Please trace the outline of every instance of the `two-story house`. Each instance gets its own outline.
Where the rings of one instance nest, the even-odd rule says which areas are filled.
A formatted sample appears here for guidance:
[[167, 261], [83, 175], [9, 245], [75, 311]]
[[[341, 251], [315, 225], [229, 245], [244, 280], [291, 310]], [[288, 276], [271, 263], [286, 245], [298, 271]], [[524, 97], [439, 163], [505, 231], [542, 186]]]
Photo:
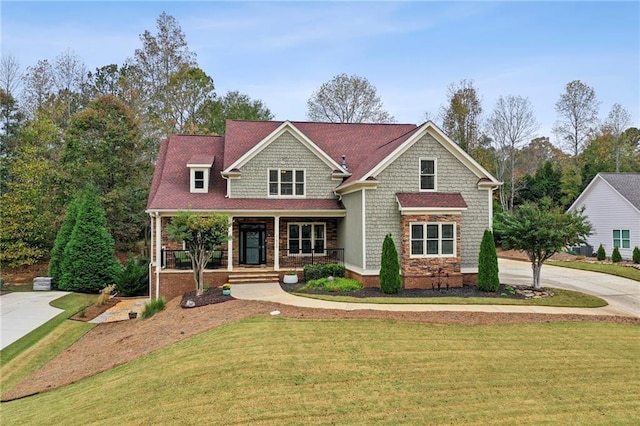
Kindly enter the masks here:
[[345, 265], [348, 276], [359, 280], [367, 286], [377, 286], [383, 238], [391, 232], [398, 250], [404, 286], [408, 288], [430, 288], [436, 285], [460, 286], [475, 283], [479, 248], [484, 230], [492, 227], [492, 194], [500, 183], [430, 121], [419, 126], [411, 124], [362, 124], [295, 122], [258, 122], [229, 120], [226, 125], [226, 136], [172, 136], [162, 142], [146, 211], [151, 215], [152, 243], [150, 294], [173, 297], [193, 289], [194, 284], [182, 254], [180, 245], [168, 241], [164, 229], [172, 216], [183, 210], [198, 212], [220, 212], [228, 215], [230, 240], [218, 251], [219, 257], [206, 272], [205, 281], [214, 286], [230, 280], [277, 279], [289, 270], [311, 262], [336, 261]]

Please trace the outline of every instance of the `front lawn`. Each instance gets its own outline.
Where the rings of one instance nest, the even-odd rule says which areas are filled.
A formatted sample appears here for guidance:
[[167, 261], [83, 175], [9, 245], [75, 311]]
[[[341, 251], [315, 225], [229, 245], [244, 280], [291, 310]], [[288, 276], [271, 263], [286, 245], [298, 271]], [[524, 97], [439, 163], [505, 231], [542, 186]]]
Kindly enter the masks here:
[[296, 320], [273, 317], [256, 317], [206, 332], [96, 376], [50, 392], [2, 404], [2, 424], [110, 425], [115, 424], [418, 424], [637, 424], [640, 404], [640, 353], [637, 349], [640, 333], [639, 326], [601, 323], [556, 323], [491, 326], [449, 326], [378, 320]]

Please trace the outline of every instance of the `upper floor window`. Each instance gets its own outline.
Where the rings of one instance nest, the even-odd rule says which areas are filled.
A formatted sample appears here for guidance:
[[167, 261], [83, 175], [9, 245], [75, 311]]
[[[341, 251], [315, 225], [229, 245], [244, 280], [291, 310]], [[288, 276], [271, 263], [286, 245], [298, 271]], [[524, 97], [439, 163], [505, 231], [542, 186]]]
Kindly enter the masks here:
[[208, 192], [209, 169], [201, 169], [191, 168], [190, 175], [190, 192], [195, 193], [204, 193]]
[[304, 170], [288, 169], [269, 169], [269, 196], [295, 196], [300, 197], [305, 195], [305, 174]]
[[410, 225], [411, 239], [411, 256], [419, 257], [456, 256], [455, 243], [456, 239], [455, 234], [455, 223], [413, 223]]
[[620, 248], [630, 248], [630, 230], [613, 230], [613, 246]]
[[197, 189], [204, 189], [205, 184], [204, 180], [204, 176], [205, 174], [203, 170], [195, 170], [194, 173], [194, 188]]
[[420, 191], [432, 191], [436, 190], [436, 163], [435, 159], [420, 159]]

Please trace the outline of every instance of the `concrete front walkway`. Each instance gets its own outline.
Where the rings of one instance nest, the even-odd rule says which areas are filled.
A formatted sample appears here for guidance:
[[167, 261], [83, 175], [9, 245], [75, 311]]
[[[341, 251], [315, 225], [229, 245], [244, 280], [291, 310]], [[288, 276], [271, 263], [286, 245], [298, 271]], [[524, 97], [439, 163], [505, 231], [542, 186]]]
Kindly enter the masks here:
[[33, 292], [11, 292], [0, 296], [0, 349], [3, 349], [9, 345], [30, 332], [53, 318], [64, 311], [60, 309], [50, 306], [50, 302], [70, 293], [58, 291], [35, 291]]

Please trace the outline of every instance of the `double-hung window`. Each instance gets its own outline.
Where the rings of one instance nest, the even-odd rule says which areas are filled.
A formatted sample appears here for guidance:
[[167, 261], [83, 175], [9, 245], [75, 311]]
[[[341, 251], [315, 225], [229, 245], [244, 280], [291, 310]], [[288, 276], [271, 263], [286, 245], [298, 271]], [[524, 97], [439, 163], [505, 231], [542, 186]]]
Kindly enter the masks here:
[[301, 197], [305, 195], [305, 174], [304, 170], [288, 169], [269, 169], [269, 196], [290, 196]]
[[202, 170], [194, 170], [194, 188], [197, 189], [204, 189], [205, 185], [205, 172]]
[[420, 158], [420, 191], [432, 191], [436, 190], [436, 163], [435, 159], [424, 159]]
[[289, 223], [288, 228], [288, 240], [289, 254], [295, 255], [300, 254], [324, 254], [326, 245], [326, 227], [324, 223]]
[[416, 257], [446, 257], [455, 256], [455, 243], [456, 239], [455, 235], [455, 223], [410, 223], [411, 241], [411, 256]]
[[613, 230], [613, 246], [615, 247], [622, 248], [627, 249], [625, 248], [630, 248], [630, 230]]

